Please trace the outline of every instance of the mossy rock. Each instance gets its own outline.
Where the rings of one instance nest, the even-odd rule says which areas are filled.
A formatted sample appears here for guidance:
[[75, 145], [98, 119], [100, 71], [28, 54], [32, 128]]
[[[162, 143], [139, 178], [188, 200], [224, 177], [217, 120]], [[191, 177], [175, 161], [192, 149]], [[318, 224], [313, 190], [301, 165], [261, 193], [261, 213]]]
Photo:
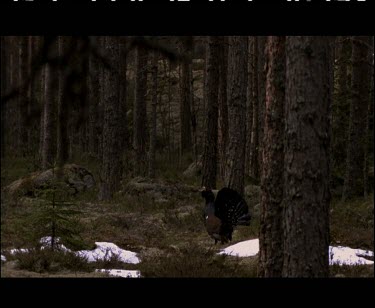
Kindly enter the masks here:
[[67, 189], [71, 191], [73, 194], [93, 188], [96, 184], [92, 173], [83, 167], [75, 164], [65, 164], [62, 169], [55, 168], [42, 171], [35, 172], [13, 182], [4, 188], [4, 193], [12, 197], [31, 196], [35, 196], [35, 191], [43, 189], [49, 188], [54, 181], [61, 177], [61, 179], [66, 185]]

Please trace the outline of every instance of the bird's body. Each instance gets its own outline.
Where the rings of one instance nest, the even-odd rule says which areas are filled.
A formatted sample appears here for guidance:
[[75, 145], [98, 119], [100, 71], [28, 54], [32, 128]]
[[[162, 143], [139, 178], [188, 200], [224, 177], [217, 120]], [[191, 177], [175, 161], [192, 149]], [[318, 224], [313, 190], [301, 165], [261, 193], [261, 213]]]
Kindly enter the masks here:
[[251, 215], [249, 214], [248, 207], [245, 200], [235, 191], [232, 189], [225, 187], [219, 191], [216, 198], [211, 190], [205, 188], [201, 191], [203, 196], [206, 200], [204, 211], [204, 216], [206, 228], [209, 235], [215, 240], [215, 245], [219, 240], [223, 244], [232, 240], [232, 234], [235, 226], [240, 225], [249, 225], [250, 223]]

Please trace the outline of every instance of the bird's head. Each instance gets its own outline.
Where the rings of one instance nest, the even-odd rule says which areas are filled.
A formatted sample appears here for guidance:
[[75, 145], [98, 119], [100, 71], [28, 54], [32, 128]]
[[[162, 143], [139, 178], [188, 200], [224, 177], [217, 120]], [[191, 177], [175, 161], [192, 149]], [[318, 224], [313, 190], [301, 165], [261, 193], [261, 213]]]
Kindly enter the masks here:
[[205, 197], [206, 203], [213, 202], [214, 202], [215, 198], [215, 196], [211, 189], [204, 186], [203, 185], [202, 189], [200, 189], [201, 194], [204, 199]]

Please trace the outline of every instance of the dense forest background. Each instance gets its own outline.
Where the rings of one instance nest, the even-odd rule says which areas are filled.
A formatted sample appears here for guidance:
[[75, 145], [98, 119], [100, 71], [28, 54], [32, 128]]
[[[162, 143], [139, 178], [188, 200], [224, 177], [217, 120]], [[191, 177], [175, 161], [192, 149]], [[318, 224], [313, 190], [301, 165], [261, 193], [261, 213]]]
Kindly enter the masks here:
[[[373, 250], [374, 96], [373, 78], [374, 60], [373, 37], [302, 37], [232, 36], [134, 37], [2, 36], [1, 41], [1, 106], [2, 248], [19, 247], [32, 242], [30, 234], [35, 234], [35, 218], [30, 218], [37, 191], [44, 189], [34, 183], [35, 176], [58, 167], [75, 174], [74, 180], [64, 173], [72, 192], [66, 197], [85, 214], [80, 215], [82, 247], [92, 244], [99, 237], [116, 242], [140, 252], [143, 258], [151, 261], [141, 269], [150, 276], [194, 276], [325, 277], [329, 275], [368, 275], [368, 267], [329, 269], [328, 245], [332, 243], [340, 243]], [[234, 189], [246, 198], [253, 216], [252, 227], [238, 229], [237, 239], [260, 238], [260, 253], [256, 260], [245, 261], [221, 260], [207, 266], [213, 256], [202, 248], [209, 245], [200, 213], [203, 203], [198, 189], [203, 186], [216, 190], [226, 186]], [[171, 255], [173, 259], [172, 269], [166, 269]], [[95, 185], [86, 184], [90, 175]], [[60, 237], [73, 235], [70, 229]], [[58, 231], [55, 221], [51, 230]]]

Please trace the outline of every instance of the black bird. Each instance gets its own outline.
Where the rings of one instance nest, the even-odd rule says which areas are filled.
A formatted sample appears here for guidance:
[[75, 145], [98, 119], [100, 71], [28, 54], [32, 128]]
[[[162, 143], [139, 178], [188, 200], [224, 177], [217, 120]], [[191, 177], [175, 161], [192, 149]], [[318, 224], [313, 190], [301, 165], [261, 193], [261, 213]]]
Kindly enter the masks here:
[[203, 187], [201, 191], [202, 196], [207, 201], [204, 210], [204, 217], [207, 233], [215, 240], [215, 244], [220, 240], [222, 244], [232, 240], [232, 234], [235, 226], [239, 225], [243, 225], [247, 226], [250, 225], [251, 216], [249, 213], [248, 207], [246, 202], [239, 193], [232, 189], [226, 187], [221, 189], [218, 193], [216, 199], [214, 194], [211, 189]]

